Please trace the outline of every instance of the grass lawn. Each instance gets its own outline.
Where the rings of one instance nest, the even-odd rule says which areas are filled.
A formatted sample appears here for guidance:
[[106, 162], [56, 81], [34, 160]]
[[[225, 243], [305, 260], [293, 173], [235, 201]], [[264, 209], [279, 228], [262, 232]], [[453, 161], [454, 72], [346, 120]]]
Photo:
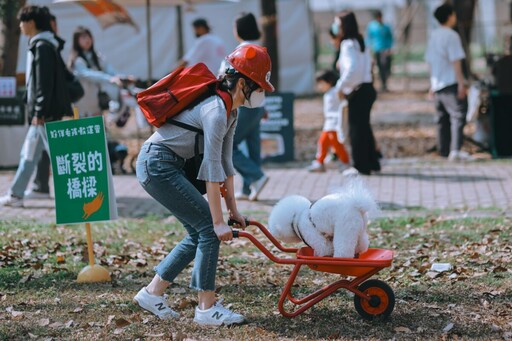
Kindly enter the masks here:
[[[87, 264], [84, 227], [46, 225], [35, 222], [0, 221], [0, 340], [61, 339], [88, 340], [144, 340], [225, 339], [234, 340], [393, 339], [402, 340], [453, 339], [512, 340], [512, 218], [499, 218], [444, 220], [435, 214], [421, 218], [380, 219], [370, 225], [371, 246], [393, 250], [395, 254], [393, 265], [372, 277], [383, 280], [393, 288], [396, 298], [395, 309], [388, 320], [365, 321], [355, 311], [352, 294], [345, 290], [338, 291], [306, 312], [292, 319], [282, 317], [277, 310], [277, 302], [292, 267], [272, 263], [246, 239], [240, 239], [222, 245], [218, 271], [218, 295], [236, 311], [246, 315], [248, 323], [240, 326], [215, 328], [197, 326], [192, 322], [193, 308], [197, 303], [195, 292], [188, 289], [191, 267], [186, 270], [169, 289], [169, 304], [183, 315], [179, 321], [161, 321], [142, 310], [131, 301], [135, 293], [153, 277], [152, 269], [184, 235], [184, 230], [172, 217], [163, 219], [151, 217], [141, 220], [120, 220], [113, 222], [93, 224], [96, 260], [111, 271], [113, 282], [101, 284], [76, 284], [77, 273]], [[293, 290], [296, 295], [305, 294], [334, 281], [340, 276], [302, 269]], [[430, 271], [431, 263], [451, 263], [454, 269], [441, 273]], [[270, 246], [261, 233], [249, 228], [261, 240]]]

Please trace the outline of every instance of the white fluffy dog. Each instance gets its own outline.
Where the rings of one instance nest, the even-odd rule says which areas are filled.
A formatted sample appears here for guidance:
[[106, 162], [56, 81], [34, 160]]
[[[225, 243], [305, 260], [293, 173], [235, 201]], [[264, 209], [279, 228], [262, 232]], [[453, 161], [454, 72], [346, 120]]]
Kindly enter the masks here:
[[275, 237], [285, 242], [294, 243], [302, 241], [313, 249], [315, 256], [329, 256], [351, 258], [360, 253], [364, 253], [369, 248], [369, 240], [366, 227], [369, 218], [377, 215], [379, 211], [377, 204], [359, 176], [351, 176], [346, 179], [345, 183], [336, 193], [325, 196], [312, 204], [307, 198], [297, 195], [288, 196], [280, 200], [272, 210], [269, 219], [269, 229]]

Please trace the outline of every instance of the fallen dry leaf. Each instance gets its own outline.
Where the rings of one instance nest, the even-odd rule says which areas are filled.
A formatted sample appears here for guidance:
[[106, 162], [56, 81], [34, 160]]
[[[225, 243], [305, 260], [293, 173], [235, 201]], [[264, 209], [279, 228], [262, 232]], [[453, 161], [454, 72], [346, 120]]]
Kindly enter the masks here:
[[183, 341], [188, 337], [185, 334], [180, 331], [178, 331], [174, 336], [172, 339], [176, 341]]
[[119, 335], [123, 333], [124, 329], [125, 328], [118, 328], [114, 330], [114, 334], [117, 335]]
[[114, 319], [115, 317], [115, 315], [109, 315], [108, 318], [106, 325], [110, 325]]
[[496, 267], [491, 271], [494, 273], [502, 272], [506, 272], [507, 270], [508, 269], [502, 266], [498, 266]]
[[175, 287], [177, 288], [172, 288], [171, 291], [173, 294], [184, 294], [186, 293], [186, 289], [181, 287]]
[[32, 277], [32, 274], [28, 274], [30, 275], [27, 275], [23, 277], [22, 278], [19, 282], [20, 284], [24, 284], [28, 282]]
[[441, 273], [433, 271], [430, 271], [426, 273], [426, 276], [432, 279], [434, 279], [442, 275], [441, 274]]
[[123, 328], [131, 324], [131, 322], [123, 318], [119, 318], [121, 319], [116, 319], [115, 324], [117, 328]]
[[71, 313], [79, 313], [83, 311], [83, 308], [81, 307], [77, 307], [79, 308], [75, 308]]
[[7, 308], [6, 307], [6, 311], [11, 314], [12, 318], [16, 320], [18, 320], [22, 318], [23, 316], [23, 312], [19, 311], [15, 311], [13, 307], [11, 306]]
[[412, 331], [409, 328], [401, 326], [402, 327], [396, 327], [394, 330], [395, 332], [400, 333], [409, 333]]
[[183, 299], [182, 299], [178, 305], [178, 309], [183, 309], [188, 307], [192, 305], [193, 303], [194, 302], [186, 298], [185, 298]]
[[48, 326], [51, 328], [61, 328], [64, 324], [60, 322], [55, 322], [51, 324]]
[[40, 319], [38, 322], [38, 325], [44, 327], [44, 326], [48, 326], [50, 324], [50, 320], [47, 318], [42, 318], [44, 319]]

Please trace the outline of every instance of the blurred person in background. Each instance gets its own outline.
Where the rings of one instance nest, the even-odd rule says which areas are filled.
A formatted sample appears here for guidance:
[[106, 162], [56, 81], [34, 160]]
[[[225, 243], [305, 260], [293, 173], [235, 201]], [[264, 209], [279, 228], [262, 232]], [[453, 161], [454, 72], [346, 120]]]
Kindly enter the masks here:
[[70, 68], [80, 80], [85, 91], [85, 95], [76, 104], [81, 118], [101, 115], [103, 110], [108, 110], [108, 103], [110, 99], [118, 100], [119, 89], [122, 85], [122, 78], [129, 78], [120, 75], [106, 60], [101, 54], [97, 52], [94, 46], [94, 39], [90, 30], [82, 26], [78, 26], [73, 34], [73, 43], [68, 63]]
[[344, 146], [340, 141], [344, 141], [344, 137], [338, 134], [342, 134], [342, 104], [337, 94], [336, 83], [338, 79], [338, 74], [330, 69], [325, 71], [320, 71], [316, 77], [317, 88], [323, 93], [323, 101], [324, 123], [321, 135], [317, 143], [317, 153], [316, 158], [308, 168], [308, 172], [325, 172], [325, 167], [324, 162], [329, 151], [332, 148], [342, 164], [339, 171], [343, 171], [349, 168], [349, 158]]
[[[249, 103], [238, 109], [238, 120], [235, 132], [233, 146], [233, 164], [238, 173], [242, 176], [243, 184], [241, 191], [237, 192], [234, 197], [238, 200], [248, 200], [255, 201], [263, 188], [268, 181], [268, 176], [264, 174], [261, 165], [261, 152], [260, 121], [265, 115], [265, 110], [263, 106], [255, 107]], [[239, 46], [250, 44], [258, 44], [261, 34], [257, 24], [256, 19], [252, 13], [242, 13], [235, 19], [234, 28], [234, 33], [235, 37], [239, 42]], [[230, 69], [230, 65], [224, 60], [219, 71], [220, 76], [225, 75], [226, 69]], [[242, 150], [241, 146], [244, 141], [247, 148], [247, 156]]]
[[211, 29], [205, 18], [199, 18], [193, 21], [192, 25], [194, 29], [195, 35], [197, 38], [190, 50], [189, 49], [179, 62], [179, 66], [191, 66], [201, 62], [205, 64], [212, 73], [216, 74], [226, 55], [226, 49], [223, 40], [219, 37], [211, 33]]
[[437, 116], [437, 149], [440, 156], [447, 157], [451, 161], [470, 159], [469, 153], [460, 150], [463, 143], [463, 132], [466, 121], [467, 104], [465, 80], [462, 69], [462, 60], [466, 57], [459, 34], [453, 30], [457, 22], [456, 14], [453, 7], [445, 2], [434, 11], [434, 16], [441, 26], [432, 32], [429, 39], [425, 55], [425, 59], [430, 68], [431, 93], [434, 97]]
[[376, 99], [376, 92], [373, 86], [371, 70], [372, 64], [370, 53], [358, 28], [357, 20], [354, 13], [350, 11], [343, 11], [336, 17], [332, 26], [333, 32], [340, 37], [340, 53], [338, 62], [340, 77], [335, 86], [340, 100], [346, 99], [348, 103], [348, 110], [349, 132], [352, 153], [353, 167], [361, 174], [367, 175], [381, 170], [379, 159], [379, 154], [376, 149], [376, 144], [370, 121], [371, 108]]
[[383, 22], [381, 11], [378, 10], [374, 12], [374, 19], [368, 24], [366, 37], [369, 47], [373, 52], [375, 62], [377, 66], [381, 83], [381, 90], [384, 92], [388, 92], [387, 81], [391, 73], [392, 56], [393, 36], [390, 26]]
[[62, 64], [59, 50], [60, 42], [56, 38], [50, 23], [50, 13], [47, 7], [31, 5], [23, 7], [18, 14], [21, 33], [29, 38], [29, 47], [27, 52], [26, 83], [26, 108], [30, 123], [21, 151], [19, 165], [12, 184], [7, 195], [0, 198], [0, 206], [23, 207], [26, 188], [44, 149], [47, 148], [47, 139], [44, 127], [45, 123], [58, 120], [65, 116], [73, 116], [67, 85], [65, 68]]
[[[43, 150], [42, 153], [41, 158], [37, 166], [36, 176], [35, 177], [31, 189], [25, 192], [25, 199], [46, 199], [50, 198], [50, 190], [49, 183], [51, 163], [50, 162], [49, 156], [46, 150]], [[56, 18], [53, 14], [49, 13], [51, 30], [54, 32], [54, 37], [58, 44], [58, 52], [61, 53], [64, 47], [65, 42], [58, 34], [58, 28]]]

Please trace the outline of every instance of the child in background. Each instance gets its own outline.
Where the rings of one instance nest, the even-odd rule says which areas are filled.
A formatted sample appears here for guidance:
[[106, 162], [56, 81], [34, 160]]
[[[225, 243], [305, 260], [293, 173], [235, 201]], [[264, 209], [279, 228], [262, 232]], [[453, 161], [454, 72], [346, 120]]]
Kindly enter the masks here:
[[348, 168], [349, 158], [344, 146], [340, 141], [338, 134], [341, 133], [341, 122], [342, 118], [341, 109], [341, 102], [334, 87], [339, 77], [334, 71], [329, 70], [322, 71], [316, 76], [317, 88], [324, 93], [323, 97], [324, 123], [322, 132], [318, 141], [318, 148], [316, 158], [308, 168], [309, 172], [325, 172], [325, 168], [324, 161], [328, 152], [332, 148], [342, 164], [340, 172]]

